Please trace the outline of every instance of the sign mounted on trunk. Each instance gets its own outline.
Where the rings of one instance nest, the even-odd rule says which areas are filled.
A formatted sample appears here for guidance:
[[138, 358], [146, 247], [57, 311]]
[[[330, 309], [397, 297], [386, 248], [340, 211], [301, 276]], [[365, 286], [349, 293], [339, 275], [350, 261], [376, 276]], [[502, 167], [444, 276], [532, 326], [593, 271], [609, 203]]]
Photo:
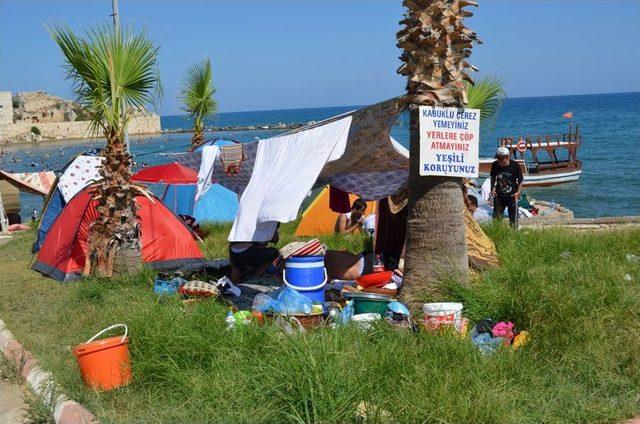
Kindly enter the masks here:
[[420, 121], [420, 176], [440, 176], [478, 178], [480, 110], [458, 108], [419, 106]]

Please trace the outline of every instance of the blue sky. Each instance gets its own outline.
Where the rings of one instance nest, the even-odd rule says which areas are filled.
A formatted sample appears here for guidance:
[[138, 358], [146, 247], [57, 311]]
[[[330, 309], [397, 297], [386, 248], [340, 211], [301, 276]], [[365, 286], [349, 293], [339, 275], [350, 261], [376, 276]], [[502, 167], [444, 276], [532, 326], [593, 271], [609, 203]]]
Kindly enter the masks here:
[[[394, 38], [403, 12], [400, 0], [184, 0], [120, 0], [121, 21], [148, 30], [150, 36], [160, 47], [160, 67], [165, 94], [158, 109], [161, 114], [179, 113], [178, 86], [185, 68], [194, 62], [208, 56], [212, 58], [219, 108], [221, 112], [367, 104], [403, 93], [405, 80], [394, 72], [400, 64]], [[481, 0], [481, 6], [467, 24], [478, 32], [484, 44], [476, 47], [471, 61], [481, 69], [480, 75], [489, 74], [502, 78], [510, 97], [640, 91], [640, 0]], [[70, 97], [70, 83], [64, 80], [61, 55], [45, 30], [43, 23], [67, 23], [76, 30], [100, 23], [110, 22], [111, 0], [68, 0], [62, 1], [0, 0], [0, 90], [27, 91], [40, 89], [65, 97]]]

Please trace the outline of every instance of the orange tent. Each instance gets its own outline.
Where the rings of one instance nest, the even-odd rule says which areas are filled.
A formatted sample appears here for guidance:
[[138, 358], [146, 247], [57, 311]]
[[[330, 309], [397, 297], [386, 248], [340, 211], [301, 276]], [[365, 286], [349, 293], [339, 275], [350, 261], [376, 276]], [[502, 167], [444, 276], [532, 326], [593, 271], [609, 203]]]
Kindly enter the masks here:
[[[295, 236], [314, 236], [334, 233], [335, 224], [339, 214], [332, 211], [329, 206], [329, 186], [326, 186], [311, 203], [303, 213], [302, 218], [295, 232]], [[376, 212], [376, 201], [367, 202], [366, 216]], [[350, 193], [350, 205], [359, 197]]]

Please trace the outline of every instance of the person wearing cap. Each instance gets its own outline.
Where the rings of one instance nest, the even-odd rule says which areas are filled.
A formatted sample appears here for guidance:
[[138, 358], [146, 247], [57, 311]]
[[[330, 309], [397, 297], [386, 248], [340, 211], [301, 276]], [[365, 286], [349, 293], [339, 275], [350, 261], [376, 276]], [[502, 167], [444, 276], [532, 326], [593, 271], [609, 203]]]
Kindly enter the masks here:
[[506, 208], [508, 211], [509, 218], [511, 226], [516, 226], [517, 210], [517, 204], [520, 196], [523, 177], [520, 167], [516, 161], [511, 159], [509, 149], [501, 145], [496, 154], [497, 160], [493, 162], [490, 173], [492, 194], [494, 199], [493, 210], [493, 215], [494, 219], [501, 219]]

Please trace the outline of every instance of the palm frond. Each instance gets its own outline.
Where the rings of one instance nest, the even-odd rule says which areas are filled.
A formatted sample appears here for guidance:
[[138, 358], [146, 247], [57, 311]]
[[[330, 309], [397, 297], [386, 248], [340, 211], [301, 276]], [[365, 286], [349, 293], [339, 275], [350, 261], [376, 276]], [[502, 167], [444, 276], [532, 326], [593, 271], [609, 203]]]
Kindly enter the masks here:
[[217, 103], [214, 99], [215, 89], [213, 83], [212, 67], [209, 58], [191, 66], [187, 70], [183, 79], [180, 94], [180, 99], [183, 105], [183, 110], [188, 113], [189, 117], [194, 119], [196, 130], [201, 130], [205, 118], [215, 113], [217, 107]]
[[497, 117], [503, 101], [506, 97], [506, 93], [500, 80], [494, 77], [486, 77], [476, 82], [472, 85], [465, 81], [468, 101], [467, 107], [476, 109], [480, 109], [480, 113], [481, 121], [489, 122]]
[[75, 98], [90, 113], [93, 131], [110, 129], [118, 134], [122, 133], [133, 112], [157, 101], [163, 95], [158, 68], [158, 50], [148, 38], [145, 32], [135, 32], [130, 27], [118, 32], [106, 25], [101, 25], [86, 31], [83, 36], [78, 36], [67, 26], [58, 26], [47, 28], [52, 37], [63, 53], [68, 78], [72, 81]]

